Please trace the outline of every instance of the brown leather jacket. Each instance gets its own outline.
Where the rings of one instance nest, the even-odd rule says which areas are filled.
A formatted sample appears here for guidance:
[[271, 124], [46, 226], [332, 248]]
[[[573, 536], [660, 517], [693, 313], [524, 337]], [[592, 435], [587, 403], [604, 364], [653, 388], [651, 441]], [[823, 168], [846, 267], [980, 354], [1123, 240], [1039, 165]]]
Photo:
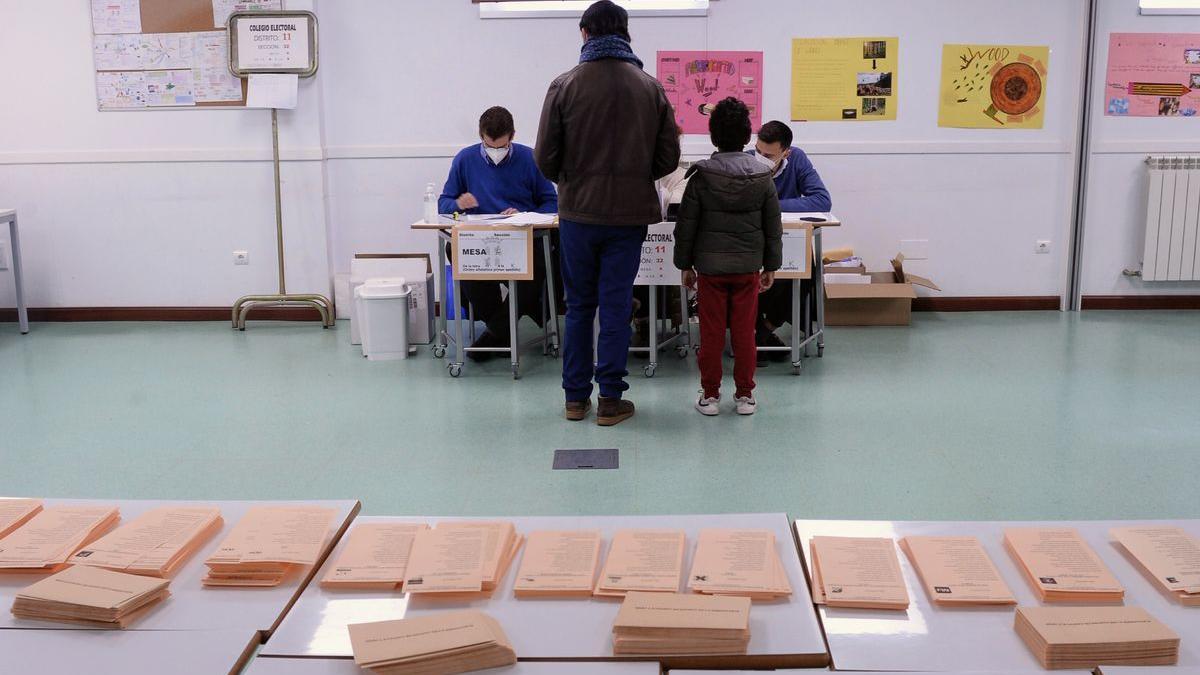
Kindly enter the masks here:
[[673, 110], [660, 83], [634, 65], [614, 58], [583, 63], [557, 78], [550, 86], [543, 107], [535, 152], [536, 161], [543, 174], [558, 185], [560, 218], [588, 224], [639, 226], [662, 221], [661, 207], [654, 181], [676, 170], [681, 155]]

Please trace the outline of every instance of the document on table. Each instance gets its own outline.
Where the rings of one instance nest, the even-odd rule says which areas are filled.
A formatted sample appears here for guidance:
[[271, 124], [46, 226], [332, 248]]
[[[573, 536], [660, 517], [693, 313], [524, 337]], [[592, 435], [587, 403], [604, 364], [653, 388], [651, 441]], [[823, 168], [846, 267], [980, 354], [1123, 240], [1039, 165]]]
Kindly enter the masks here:
[[468, 223], [483, 224], [489, 223], [497, 225], [514, 226], [547, 225], [551, 225], [558, 221], [558, 214], [546, 214], [534, 212], [520, 212], [508, 215], [494, 214], [467, 214], [464, 221]]
[[1175, 596], [1184, 605], [1200, 605], [1200, 541], [1179, 527], [1161, 526], [1132, 526], [1109, 530], [1111, 535], [1134, 559], [1143, 572], [1165, 591]]
[[122, 627], [143, 614], [141, 610], [169, 596], [168, 581], [84, 566], [72, 566], [59, 573], [35, 583], [19, 592], [13, 604], [13, 615], [24, 618], [87, 624], [112, 624]]
[[324, 587], [360, 588], [397, 588], [403, 584], [413, 543], [418, 532], [429, 529], [424, 523], [363, 523], [354, 527], [347, 536], [347, 542], [337, 559], [320, 583]]
[[359, 667], [376, 673], [456, 673], [481, 670], [515, 664], [517, 659], [510, 643], [499, 624], [489, 616], [477, 611], [458, 611], [398, 620], [348, 625], [354, 663]]
[[99, 567], [136, 574], [163, 576], [169, 573], [195, 551], [201, 543], [220, 529], [222, 522], [219, 508], [213, 507], [179, 507], [167, 506], [150, 510], [137, 518], [76, 552], [69, 562], [76, 565]]
[[623, 597], [627, 591], [642, 591], [675, 593], [679, 591], [686, 540], [684, 531], [640, 529], [618, 531], [615, 535], [594, 595], [600, 596]]
[[593, 590], [602, 541], [601, 532], [592, 530], [580, 531], [539, 531], [530, 534], [514, 586], [514, 593], [518, 596], [590, 596]]
[[1098, 664], [1106, 668], [1110, 665], [1174, 665], [1178, 659], [1180, 639], [1175, 632], [1139, 607], [1019, 607], [1016, 612], [1014, 626], [1017, 633], [1046, 669], [1094, 669]]
[[485, 533], [481, 571], [484, 591], [489, 591], [494, 589], [506, 573], [522, 543], [522, 538], [517, 534], [513, 523], [502, 521], [462, 521], [439, 523], [436, 529], [447, 531], [456, 529], [469, 530], [479, 530]]
[[1031, 584], [1044, 601], [1086, 600], [1108, 602], [1121, 601], [1125, 590], [1079, 533], [1074, 528], [1011, 528], [1003, 531], [1005, 544], [1016, 559]]
[[436, 528], [417, 532], [415, 537], [404, 581], [404, 589], [410, 593], [480, 593], [483, 589], [483, 571], [487, 533], [484, 529], [462, 528]]
[[843, 607], [900, 610], [907, 609], [909, 600], [894, 541], [890, 538], [818, 537], [811, 538], [810, 547], [813, 570], [814, 602], [834, 607]]
[[931, 601], [941, 605], [1015, 605], [1016, 600], [977, 537], [910, 536], [900, 540], [899, 544], [911, 560]]
[[214, 554], [213, 558], [230, 559], [240, 562], [267, 562], [312, 565], [317, 561], [337, 512], [332, 508], [309, 506], [258, 506], [250, 509], [237, 524]]
[[42, 510], [43, 506], [42, 501], [38, 499], [12, 498], [8, 499], [0, 499], [0, 540], [16, 530]]
[[689, 589], [698, 593], [725, 595], [740, 595], [753, 598], [770, 599], [791, 594], [791, 587], [776, 549], [775, 534], [768, 530], [744, 530], [706, 529], [700, 532], [689, 578]]
[[119, 521], [119, 509], [114, 506], [65, 506], [44, 509], [20, 528], [0, 541], [0, 568], [15, 569], [32, 569], [53, 568], [63, 563], [80, 548], [96, 539]]

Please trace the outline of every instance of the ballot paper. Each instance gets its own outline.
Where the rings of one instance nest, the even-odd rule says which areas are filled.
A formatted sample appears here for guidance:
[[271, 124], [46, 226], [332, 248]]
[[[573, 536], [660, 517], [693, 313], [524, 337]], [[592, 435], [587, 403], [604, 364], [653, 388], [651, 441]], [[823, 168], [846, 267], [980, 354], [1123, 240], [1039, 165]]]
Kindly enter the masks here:
[[114, 506], [63, 506], [44, 509], [15, 531], [0, 541], [0, 571], [57, 571], [76, 551], [97, 539], [119, 522], [119, 509]]
[[296, 109], [298, 99], [298, 75], [294, 73], [265, 73], [261, 74], [250, 74], [248, 84], [245, 108]]
[[99, 567], [133, 574], [162, 577], [168, 576], [192, 555], [202, 543], [220, 531], [223, 522], [218, 507], [181, 507], [165, 506], [151, 510], [76, 552], [68, 562], [77, 565]]
[[937, 605], [948, 606], [979, 605], [1016, 605], [1016, 600], [977, 537], [910, 536], [900, 540], [899, 545], [912, 562], [930, 599]]
[[448, 675], [513, 665], [517, 659], [510, 642], [499, 624], [488, 615], [475, 611], [461, 611], [435, 614], [407, 619], [348, 625], [354, 662], [360, 667], [381, 675]]
[[105, 627], [124, 628], [143, 615], [169, 595], [167, 580], [155, 579], [84, 566], [74, 566], [35, 583], [21, 591], [15, 597], [12, 612], [18, 618], [35, 619]]
[[741, 596], [759, 600], [771, 600], [791, 595], [792, 590], [777, 550], [774, 533], [768, 530], [746, 530], [704, 529], [700, 533], [687, 585], [694, 593]]
[[465, 216], [465, 222], [475, 224], [494, 224], [498, 226], [515, 226], [554, 225], [558, 220], [558, 215], [533, 212], [520, 212], [506, 215], [498, 214], [469, 214]]
[[909, 600], [894, 541], [889, 538], [826, 537], [817, 536], [810, 541], [810, 556], [812, 563], [814, 602], [834, 607], [897, 610], [907, 610]]
[[201, 582], [207, 586], [277, 586], [292, 574], [316, 563], [330, 535], [331, 526], [337, 514], [336, 509], [313, 506], [257, 506], [251, 508], [236, 525], [205, 563], [209, 570]]
[[1134, 526], [1111, 529], [1110, 533], [1117, 543], [1126, 550], [1146, 576], [1150, 578], [1164, 591], [1186, 606], [1200, 606], [1200, 540], [1180, 528], [1167, 526]]
[[593, 591], [602, 541], [601, 532], [592, 530], [579, 531], [538, 531], [530, 534], [514, 585], [514, 594], [518, 597], [559, 597], [590, 596]]
[[468, 594], [478, 594], [483, 592], [483, 571], [486, 554], [485, 550], [488, 532], [483, 529], [455, 528], [440, 528], [418, 531], [415, 536], [404, 580], [404, 588], [408, 593], [449, 595]]
[[605, 597], [623, 597], [628, 591], [640, 591], [678, 593], [680, 586], [686, 539], [684, 531], [670, 530], [639, 529], [635, 530], [620, 530], [615, 534], [603, 569], [593, 595]]
[[613, 632], [614, 656], [702, 655], [742, 654], [746, 652], [750, 638], [749, 618], [752, 600], [744, 597], [724, 597], [669, 593], [649, 593], [632, 591], [627, 593], [614, 623]]
[[523, 538], [517, 534], [513, 523], [504, 521], [460, 521], [439, 523], [436, 529], [446, 531], [459, 530], [480, 530], [485, 534], [481, 571], [483, 592], [494, 591], [506, 574], [523, 542]]
[[1172, 665], [1177, 662], [1180, 640], [1176, 633], [1139, 607], [1019, 607], [1015, 617], [1015, 630], [1046, 669], [1090, 669], [1100, 666], [1126, 665], [1133, 666]]
[[1124, 589], [1099, 557], [1074, 528], [1011, 528], [1003, 531], [1005, 544], [1039, 597], [1045, 602], [1121, 602], [1124, 596]]
[[11, 498], [2, 498], [0, 502], [0, 540], [27, 522], [43, 509], [42, 501], [37, 499]]
[[414, 540], [418, 532], [429, 529], [425, 523], [363, 523], [354, 527], [347, 536], [347, 541], [338, 558], [320, 582], [321, 586], [327, 588], [362, 589], [398, 589], [402, 587]]

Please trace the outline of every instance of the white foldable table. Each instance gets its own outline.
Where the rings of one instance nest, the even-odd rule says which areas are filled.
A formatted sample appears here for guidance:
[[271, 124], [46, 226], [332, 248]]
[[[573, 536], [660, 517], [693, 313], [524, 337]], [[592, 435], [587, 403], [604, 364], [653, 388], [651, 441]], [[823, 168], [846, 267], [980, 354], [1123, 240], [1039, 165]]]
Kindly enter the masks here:
[[[490, 675], [660, 675], [660, 669], [657, 663], [570, 662], [520, 662], [514, 666], [483, 671]], [[362, 675], [365, 671], [357, 667], [351, 658], [285, 658], [260, 656], [251, 661], [242, 675]]]
[[[269, 634], [279, 623], [315, 570], [309, 570], [274, 588], [204, 588], [200, 581], [206, 571], [204, 562], [252, 505], [316, 505], [336, 508], [337, 514], [331, 526], [331, 537], [324, 550], [326, 556], [361, 507], [357, 500], [319, 501], [180, 501], [80, 499], [44, 499], [45, 507], [64, 505], [116, 505], [120, 508], [122, 524], [155, 507], [171, 505], [207, 505], [219, 507], [224, 521], [221, 531], [210, 539], [174, 574], [170, 585], [171, 597], [125, 631], [112, 632], [171, 630], [242, 630], [248, 639], [254, 634]], [[36, 581], [46, 578], [46, 574], [0, 574], [0, 629], [50, 629], [107, 630], [56, 623], [15, 618], [8, 610], [17, 592]]]
[[1200, 675], [1200, 668], [1181, 666], [1172, 667], [1156, 666], [1135, 667], [1129, 666], [1101, 666], [1098, 670], [1099, 675]]
[[11, 245], [16, 305], [20, 332], [26, 335], [29, 331], [29, 326], [26, 306], [24, 301], [22, 268], [21, 263], [21, 254], [16, 211], [12, 209], [0, 209], [0, 223], [7, 222], [9, 227]]
[[166, 673], [238, 674], [257, 643], [247, 631], [232, 630], [170, 631], [27, 630], [23, 631], [0, 631], [0, 672], [16, 674], [60, 675], [162, 675]]
[[[1015, 607], [942, 609], [933, 606], [907, 556], [896, 547], [911, 603], [906, 612], [819, 607], [834, 669], [870, 671], [1043, 671], [1042, 667], [1014, 630]], [[1075, 527], [1126, 589], [1125, 606], [1140, 606], [1182, 636], [1179, 666], [1200, 667], [1200, 610], [1181, 606], [1158, 590], [1111, 541], [1108, 532], [1110, 528], [1147, 523], [1175, 525], [1200, 537], [1200, 521], [950, 522], [886, 521], [795, 521], [795, 527], [803, 558], [808, 566], [809, 542], [813, 536], [902, 537], [914, 535], [977, 536], [1021, 606], [1036, 606], [1040, 604], [1017, 565], [1003, 545], [1003, 530], [1008, 527]], [[1179, 672], [1168, 668], [1153, 670], [1163, 675]]]
[[[634, 660], [614, 657], [610, 632], [621, 601], [609, 599], [515, 599], [511, 588], [523, 555], [523, 549], [491, 599], [471, 601], [436, 600], [394, 592], [322, 589], [317, 582], [325, 572], [323, 568], [261, 651], [261, 655], [283, 657], [348, 657], [352, 654], [346, 625], [417, 616], [443, 611], [468, 608], [484, 611], [501, 623], [520, 660], [581, 661]], [[699, 531], [705, 528], [742, 528], [769, 529], [775, 533], [777, 548], [793, 589], [793, 597], [783, 602], [754, 604], [751, 614], [751, 641], [747, 655], [732, 657], [685, 657], [664, 659], [671, 666], [768, 668], [775, 667], [822, 667], [829, 661], [785, 514], [729, 515], [520, 517], [508, 518], [522, 535], [538, 530], [599, 529], [605, 537], [604, 555], [615, 531], [628, 528], [668, 528], [684, 530], [689, 538], [683, 573], [687, 574]], [[362, 517], [355, 524], [378, 522], [435, 522], [467, 519], [428, 517]], [[333, 565], [344, 546], [344, 538], [324, 566]]]

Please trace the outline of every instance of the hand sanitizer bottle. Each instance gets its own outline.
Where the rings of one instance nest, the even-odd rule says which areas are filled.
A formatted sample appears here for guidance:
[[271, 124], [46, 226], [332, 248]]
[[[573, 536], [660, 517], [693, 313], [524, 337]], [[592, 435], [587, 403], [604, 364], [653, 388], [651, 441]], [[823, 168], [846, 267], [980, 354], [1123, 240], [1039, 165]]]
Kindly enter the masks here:
[[423, 218], [425, 223], [430, 224], [436, 224], [438, 221], [438, 205], [437, 196], [435, 192], [435, 187], [433, 183], [428, 183], [424, 195], [424, 207]]

